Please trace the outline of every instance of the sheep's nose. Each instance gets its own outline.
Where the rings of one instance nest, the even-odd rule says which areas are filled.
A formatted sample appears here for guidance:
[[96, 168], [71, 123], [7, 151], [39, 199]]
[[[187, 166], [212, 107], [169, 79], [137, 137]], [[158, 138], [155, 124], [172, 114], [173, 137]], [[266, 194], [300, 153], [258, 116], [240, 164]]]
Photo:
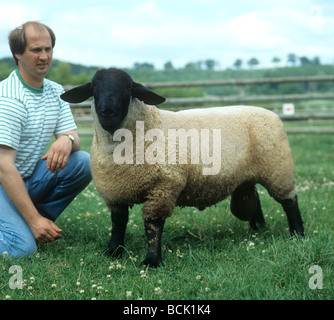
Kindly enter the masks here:
[[104, 118], [113, 118], [115, 114], [112, 112], [101, 112], [100, 115]]

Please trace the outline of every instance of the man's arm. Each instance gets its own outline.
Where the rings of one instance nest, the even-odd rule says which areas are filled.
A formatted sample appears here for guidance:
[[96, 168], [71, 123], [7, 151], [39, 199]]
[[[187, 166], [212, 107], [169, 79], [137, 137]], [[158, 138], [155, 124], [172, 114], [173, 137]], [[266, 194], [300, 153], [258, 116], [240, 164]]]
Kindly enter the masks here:
[[41, 216], [35, 207], [30, 198], [20, 174], [15, 166], [16, 150], [0, 144], [0, 183], [10, 199], [20, 213], [27, 222], [36, 239], [41, 242], [51, 242], [61, 238], [61, 235], [59, 234], [62, 230], [56, 226], [53, 222]]
[[[80, 139], [76, 131], [72, 129], [72, 131], [63, 132], [63, 133], [56, 135], [56, 140], [51, 146], [47, 153], [40, 159], [47, 160], [47, 167], [51, 173], [56, 173], [60, 170], [64, 169], [65, 166], [71, 153], [80, 150]], [[74, 138], [74, 142], [73, 144], [69, 137], [64, 134], [71, 134]]]

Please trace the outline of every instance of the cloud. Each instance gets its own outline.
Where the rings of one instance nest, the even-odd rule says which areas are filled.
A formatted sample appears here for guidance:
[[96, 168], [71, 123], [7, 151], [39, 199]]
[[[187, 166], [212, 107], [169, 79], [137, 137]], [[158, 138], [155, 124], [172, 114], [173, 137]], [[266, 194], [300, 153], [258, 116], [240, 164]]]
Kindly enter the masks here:
[[276, 26], [262, 18], [257, 12], [251, 12], [236, 17], [227, 22], [228, 27], [230, 31], [230, 43], [235, 46], [241, 49], [256, 47], [258, 50], [272, 48], [283, 46], [289, 44], [289, 39], [278, 31]]
[[19, 4], [13, 1], [9, 3], [5, 1], [0, 1], [0, 58], [12, 56], [8, 44], [7, 40], [9, 32], [23, 23], [30, 20], [40, 20], [41, 18], [40, 14], [27, 2], [23, 4]]
[[263, 10], [258, 10], [239, 15], [230, 19], [227, 23], [231, 31], [229, 45], [231, 50], [240, 50], [240, 56], [247, 57], [259, 55], [262, 64], [265, 58], [267, 63], [275, 56], [285, 59], [288, 53], [294, 53], [300, 56], [305, 55], [311, 58], [315, 56], [323, 56], [326, 62], [334, 63], [334, 53], [332, 47], [328, 45], [330, 41], [334, 36], [334, 18], [330, 16], [325, 16], [324, 12], [320, 11], [321, 15], [317, 16], [312, 15], [310, 11], [313, 7], [306, 7], [303, 9], [284, 6], [278, 6]]
[[79, 14], [75, 9], [53, 15], [53, 22], [57, 36], [57, 47], [54, 54], [63, 56], [67, 51], [67, 58], [73, 62], [73, 58], [86, 59], [92, 64], [105, 65], [120, 64], [124, 66], [129, 66], [135, 61], [149, 61], [163, 63], [175, 56], [173, 49], [178, 51], [182, 48], [191, 50], [195, 43], [192, 39], [197, 36], [202, 37], [202, 28], [194, 27], [194, 20], [176, 15], [172, 17], [158, 7], [156, 3], [149, 1], [133, 7], [128, 10], [123, 10], [112, 7], [100, 8], [102, 7], [85, 8], [81, 9]]
[[24, 22], [30, 20], [40, 20], [41, 16], [39, 14], [37, 10], [35, 10], [27, 1], [23, 4], [18, 4], [14, 2], [12, 3], [7, 3], [4, 1], [0, 1], [0, 30], [10, 30], [18, 26]]

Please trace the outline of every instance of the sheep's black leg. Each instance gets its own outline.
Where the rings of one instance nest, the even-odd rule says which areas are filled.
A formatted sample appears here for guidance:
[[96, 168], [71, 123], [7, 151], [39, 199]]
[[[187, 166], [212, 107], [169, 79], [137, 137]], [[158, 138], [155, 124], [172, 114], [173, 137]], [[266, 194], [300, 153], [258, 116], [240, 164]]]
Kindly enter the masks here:
[[109, 256], [121, 257], [124, 247], [124, 240], [126, 228], [128, 220], [128, 216], [129, 214], [127, 206], [111, 206], [110, 209], [111, 209], [112, 231], [111, 238], [109, 242], [108, 247], [103, 253]]
[[262, 228], [265, 226], [265, 222], [262, 210], [259, 196], [256, 188], [255, 188], [256, 206], [256, 210], [255, 214], [251, 220], [249, 222], [250, 227], [254, 230], [258, 230], [258, 228]]
[[148, 245], [148, 249], [147, 254], [145, 260], [141, 264], [142, 266], [157, 267], [162, 263], [161, 246], [161, 241], [165, 220], [144, 220], [145, 230]]
[[304, 236], [304, 232], [303, 223], [301, 216], [301, 215], [298, 204], [297, 196], [294, 197], [294, 198], [281, 201], [280, 202], [283, 207], [283, 208], [286, 213], [288, 221], [290, 231], [291, 235], [297, 234], [303, 236]]

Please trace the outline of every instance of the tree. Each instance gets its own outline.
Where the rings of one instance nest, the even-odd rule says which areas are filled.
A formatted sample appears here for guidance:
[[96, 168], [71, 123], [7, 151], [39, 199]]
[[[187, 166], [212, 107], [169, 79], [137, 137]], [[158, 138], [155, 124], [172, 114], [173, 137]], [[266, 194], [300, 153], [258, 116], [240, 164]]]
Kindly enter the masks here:
[[291, 53], [290, 53], [287, 58], [287, 62], [293, 65], [295, 65], [297, 60], [297, 58], [295, 54]]
[[71, 68], [69, 63], [64, 62], [60, 61], [57, 66], [56, 66], [52, 69], [51, 69], [49, 77], [50, 79], [63, 85], [67, 84], [71, 84], [71, 77], [70, 70]]
[[275, 57], [272, 59], [272, 63], [277, 66], [281, 61], [281, 59], [277, 57]]
[[153, 64], [149, 63], [141, 63], [135, 62], [133, 68], [136, 70], [154, 70], [155, 68]]
[[308, 65], [311, 64], [311, 61], [309, 60], [310, 59], [304, 56], [301, 57], [299, 57], [300, 62], [302, 66]]
[[246, 63], [248, 64], [250, 68], [252, 68], [259, 64], [259, 62], [257, 58], [252, 58]]
[[233, 66], [237, 69], [241, 69], [242, 67], [242, 60], [241, 59], [237, 59], [234, 63]]
[[215, 68], [218, 64], [219, 63], [211, 59], [206, 60], [204, 61], [204, 65], [205, 65], [207, 70], [214, 70]]
[[164, 66], [164, 70], [166, 71], [170, 70], [174, 70], [174, 69], [173, 65], [171, 61], [169, 61], [165, 63]]
[[190, 62], [186, 64], [184, 68], [186, 70], [197, 70], [201, 69], [200, 64], [197, 62], [198, 63]]
[[310, 59], [304, 56], [300, 57], [299, 59], [302, 66], [309, 65], [321, 65], [320, 58], [317, 56], [312, 59]]

